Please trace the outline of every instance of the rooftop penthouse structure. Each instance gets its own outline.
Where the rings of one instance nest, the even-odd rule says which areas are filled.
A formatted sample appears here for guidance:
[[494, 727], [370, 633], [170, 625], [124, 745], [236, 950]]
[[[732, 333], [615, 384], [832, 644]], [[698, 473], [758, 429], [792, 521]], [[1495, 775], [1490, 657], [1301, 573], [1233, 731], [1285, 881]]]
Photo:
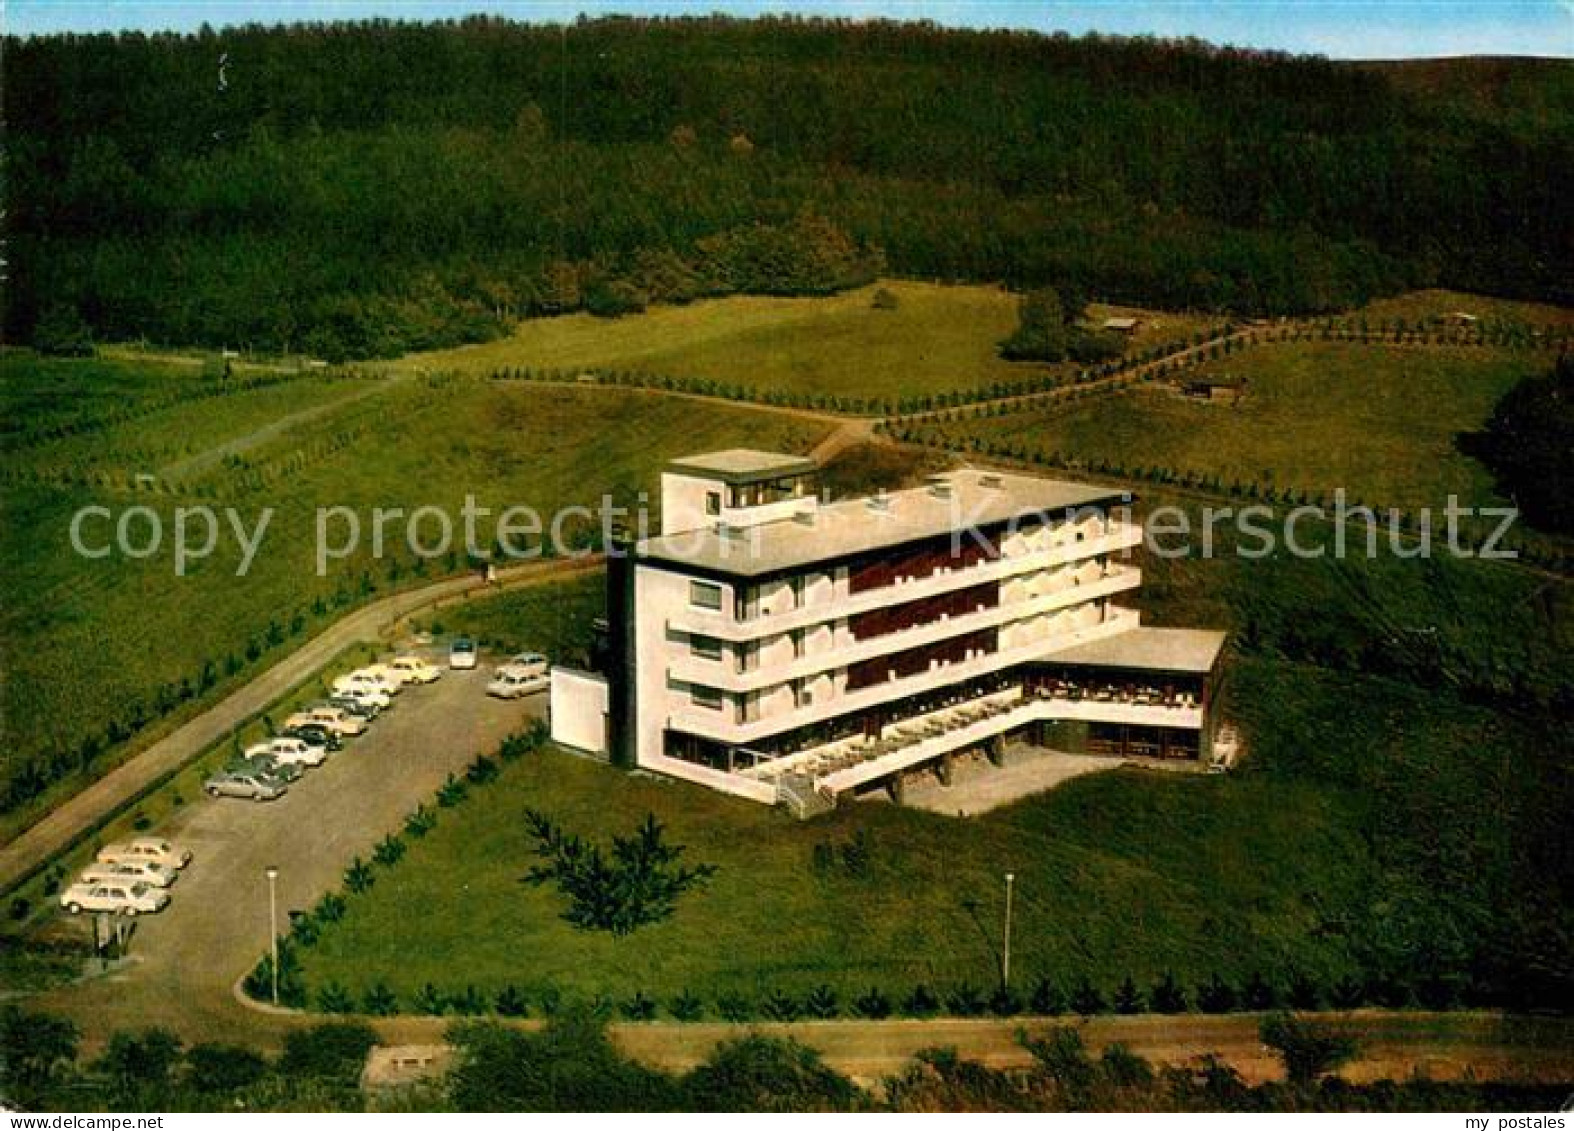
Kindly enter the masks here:
[[820, 498], [813, 461], [768, 452], [731, 450], [677, 459], [662, 477], [660, 535], [614, 547], [608, 565], [608, 644], [603, 674], [559, 670], [552, 691], [553, 734], [560, 742], [608, 754], [615, 763], [679, 777], [765, 803], [785, 802], [801, 814], [968, 750], [995, 750], [1014, 734], [1057, 749], [1198, 759], [1210, 756], [1224, 633], [1143, 627], [1135, 601], [1142, 574], [1131, 559], [1142, 538], [1122, 490], [971, 468], [933, 477], [922, 487], [833, 502]]

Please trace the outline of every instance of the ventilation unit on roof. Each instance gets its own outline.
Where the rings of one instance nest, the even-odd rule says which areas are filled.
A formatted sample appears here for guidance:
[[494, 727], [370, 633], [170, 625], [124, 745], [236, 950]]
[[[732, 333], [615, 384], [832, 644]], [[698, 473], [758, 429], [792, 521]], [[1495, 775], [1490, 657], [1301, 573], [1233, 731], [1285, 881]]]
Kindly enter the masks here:
[[996, 474], [986, 474], [981, 477], [979, 482], [981, 486], [986, 488], [997, 489], [1002, 487], [1003, 481], [1000, 475]]

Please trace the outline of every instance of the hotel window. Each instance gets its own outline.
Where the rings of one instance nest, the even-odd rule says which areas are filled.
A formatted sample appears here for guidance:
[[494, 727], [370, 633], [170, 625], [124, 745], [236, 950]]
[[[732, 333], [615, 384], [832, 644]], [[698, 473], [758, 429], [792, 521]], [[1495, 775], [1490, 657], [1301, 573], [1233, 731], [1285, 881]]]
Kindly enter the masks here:
[[690, 601], [692, 606], [699, 608], [718, 611], [722, 608], [722, 589], [720, 585], [698, 581], [690, 581]]
[[716, 638], [693, 634], [690, 638], [691, 654], [696, 657], [708, 660], [720, 660], [722, 656], [722, 642]]
[[719, 690], [701, 685], [691, 685], [691, 700], [694, 705], [708, 709], [721, 710], [723, 706], [723, 695]]
[[708, 516], [719, 516], [721, 512], [721, 494], [717, 491], [708, 491], [705, 495], [705, 511]]

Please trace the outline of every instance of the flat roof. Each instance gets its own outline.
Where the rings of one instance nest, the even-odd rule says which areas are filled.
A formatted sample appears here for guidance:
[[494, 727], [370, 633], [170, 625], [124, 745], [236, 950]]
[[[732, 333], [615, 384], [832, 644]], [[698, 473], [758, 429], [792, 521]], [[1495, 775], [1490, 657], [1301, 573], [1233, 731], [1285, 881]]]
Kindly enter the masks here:
[[670, 462], [669, 469], [679, 473], [719, 479], [730, 484], [742, 484], [812, 473], [818, 469], [816, 463], [810, 458], [751, 449], [737, 448], [681, 457]]
[[953, 530], [994, 526], [1022, 516], [1057, 513], [1092, 504], [1127, 500], [1131, 496], [1124, 489], [1000, 472], [966, 469], [935, 477], [931, 481], [949, 485], [949, 495], [925, 486], [885, 494], [877, 507], [867, 496], [823, 505], [811, 498], [804, 499], [802, 510], [813, 514], [813, 521], [785, 518], [724, 533], [714, 527], [663, 535], [643, 540], [637, 547], [638, 556], [702, 572], [745, 577], [764, 576], [950, 534]]
[[1211, 671], [1227, 638], [1224, 631], [1139, 626], [1116, 635], [1044, 654], [1040, 660], [1047, 662], [1199, 674]]

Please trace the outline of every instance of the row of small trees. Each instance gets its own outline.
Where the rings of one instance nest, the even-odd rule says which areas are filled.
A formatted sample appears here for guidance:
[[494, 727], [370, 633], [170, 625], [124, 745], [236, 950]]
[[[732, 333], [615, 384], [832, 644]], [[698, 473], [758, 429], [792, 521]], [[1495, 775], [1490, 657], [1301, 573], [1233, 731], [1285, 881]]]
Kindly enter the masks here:
[[[595, 384], [681, 393], [776, 407], [790, 407], [865, 416], [906, 416], [1058, 391], [1063, 388], [1095, 383], [1191, 350], [1229, 331], [1229, 327], [1195, 333], [1191, 339], [1154, 347], [1106, 363], [1067, 374], [1043, 373], [1017, 383], [1000, 381], [970, 389], [956, 389], [919, 396], [872, 398], [753, 386], [711, 378], [589, 367], [569, 370], [508, 367], [492, 371], [489, 376], [496, 381], [527, 381], [554, 384]], [[1232, 339], [1222, 337], [1216, 349], [1233, 348]], [[1197, 360], [1220, 355], [1208, 352]]]
[[[281, 967], [281, 1000], [327, 1013], [387, 1016], [403, 1012], [434, 1016], [555, 1016], [569, 1008], [586, 1007], [601, 1016], [639, 1023], [666, 1018], [681, 1022], [719, 1020], [732, 1023], [891, 1018], [1061, 1016], [1261, 1012], [1289, 1009], [1307, 1011], [1363, 1007], [1450, 1009], [1468, 1003], [1459, 982], [1433, 978], [1410, 984], [1345, 977], [1327, 983], [1299, 973], [1280, 981], [1257, 972], [1238, 982], [1216, 975], [1190, 986], [1169, 972], [1147, 985], [1128, 977], [1108, 988], [1084, 977], [1070, 984], [1046, 975], [1021, 988], [962, 982], [940, 987], [921, 983], [899, 991], [876, 986], [848, 995], [827, 984], [797, 993], [779, 989], [755, 996], [734, 990], [705, 995], [688, 989], [664, 998], [638, 990], [622, 998], [601, 994], [583, 1002], [572, 1002], [552, 985], [528, 990], [512, 983], [490, 993], [473, 984], [444, 989], [428, 981], [404, 998], [381, 978], [358, 995], [334, 980], [307, 994], [292, 956]], [[249, 986], [255, 997], [268, 994], [266, 958]], [[329, 924], [344, 915], [344, 897], [324, 897]], [[304, 946], [317, 935], [294, 940]]]

